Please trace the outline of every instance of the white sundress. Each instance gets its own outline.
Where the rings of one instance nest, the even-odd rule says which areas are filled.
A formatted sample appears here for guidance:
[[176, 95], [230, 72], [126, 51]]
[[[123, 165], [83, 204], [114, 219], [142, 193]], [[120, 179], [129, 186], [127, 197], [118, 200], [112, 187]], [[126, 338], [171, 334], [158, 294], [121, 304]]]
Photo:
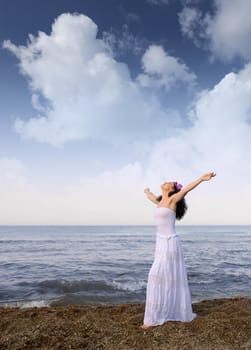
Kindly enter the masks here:
[[157, 207], [155, 217], [157, 226], [155, 254], [154, 260], [151, 268], [149, 272], [146, 293], [146, 300], [144, 320], [145, 325], [153, 326], [160, 325], [168, 321], [181, 321], [186, 322], [191, 321], [197, 316], [192, 311], [191, 299], [183, 253], [183, 251], [179, 237], [176, 233], [175, 226], [176, 212], [166, 207]]

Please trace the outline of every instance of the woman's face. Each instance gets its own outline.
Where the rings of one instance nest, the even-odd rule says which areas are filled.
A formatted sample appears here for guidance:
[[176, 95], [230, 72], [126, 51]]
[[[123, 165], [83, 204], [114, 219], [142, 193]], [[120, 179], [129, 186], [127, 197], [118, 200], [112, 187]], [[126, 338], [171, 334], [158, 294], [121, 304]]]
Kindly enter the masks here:
[[161, 189], [167, 191], [171, 191], [175, 190], [175, 182], [165, 182], [161, 185]]

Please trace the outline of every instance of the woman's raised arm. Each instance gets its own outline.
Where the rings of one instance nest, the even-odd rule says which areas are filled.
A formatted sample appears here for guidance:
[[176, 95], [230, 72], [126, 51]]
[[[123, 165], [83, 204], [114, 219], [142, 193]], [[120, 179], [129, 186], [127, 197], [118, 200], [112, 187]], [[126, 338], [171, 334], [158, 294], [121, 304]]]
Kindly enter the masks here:
[[157, 196], [156, 196], [151, 192], [149, 188], [146, 188], [144, 191], [145, 195], [146, 194], [148, 199], [154, 203], [157, 204], [160, 202], [157, 200]]
[[186, 186], [180, 191], [172, 196], [172, 199], [176, 201], [174, 202], [177, 202], [182, 199], [185, 195], [196, 187], [201, 183], [204, 181], [207, 181], [212, 179], [212, 178], [217, 175], [213, 172], [210, 172], [203, 175], [199, 178], [193, 182]]

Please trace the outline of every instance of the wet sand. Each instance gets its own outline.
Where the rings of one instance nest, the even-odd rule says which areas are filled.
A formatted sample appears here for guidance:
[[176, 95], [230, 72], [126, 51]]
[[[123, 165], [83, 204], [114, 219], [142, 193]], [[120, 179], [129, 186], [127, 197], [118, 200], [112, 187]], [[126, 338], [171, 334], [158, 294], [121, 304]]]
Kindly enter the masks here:
[[137, 304], [81, 306], [65, 306], [21, 309], [22, 308], [0, 308], [0, 349], [18, 350], [35, 349], [91, 349], [96, 350], [100, 349], [129, 350], [138, 349], [143, 350], [147, 349], [194, 350], [222, 350], [251, 349], [251, 298], [234, 298], [230, 299], [222, 299], [208, 300], [193, 304], [193, 309], [197, 314], [197, 318], [190, 323], [168, 322], [161, 326], [154, 327], [145, 331], [139, 328], [143, 321], [144, 304]]

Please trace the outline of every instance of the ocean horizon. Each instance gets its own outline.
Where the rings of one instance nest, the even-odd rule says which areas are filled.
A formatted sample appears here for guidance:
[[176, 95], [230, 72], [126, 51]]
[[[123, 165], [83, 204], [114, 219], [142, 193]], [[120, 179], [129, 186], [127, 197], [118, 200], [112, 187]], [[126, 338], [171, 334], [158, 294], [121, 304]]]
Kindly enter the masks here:
[[[154, 258], [155, 238], [155, 226], [147, 225], [0, 225], [0, 306], [35, 306], [81, 304], [110, 304], [144, 302], [146, 289], [147, 276]], [[250, 259], [251, 225], [176, 225], [176, 230], [181, 239], [188, 275], [190, 289], [193, 302], [209, 299], [238, 296], [251, 297], [251, 263]]]

